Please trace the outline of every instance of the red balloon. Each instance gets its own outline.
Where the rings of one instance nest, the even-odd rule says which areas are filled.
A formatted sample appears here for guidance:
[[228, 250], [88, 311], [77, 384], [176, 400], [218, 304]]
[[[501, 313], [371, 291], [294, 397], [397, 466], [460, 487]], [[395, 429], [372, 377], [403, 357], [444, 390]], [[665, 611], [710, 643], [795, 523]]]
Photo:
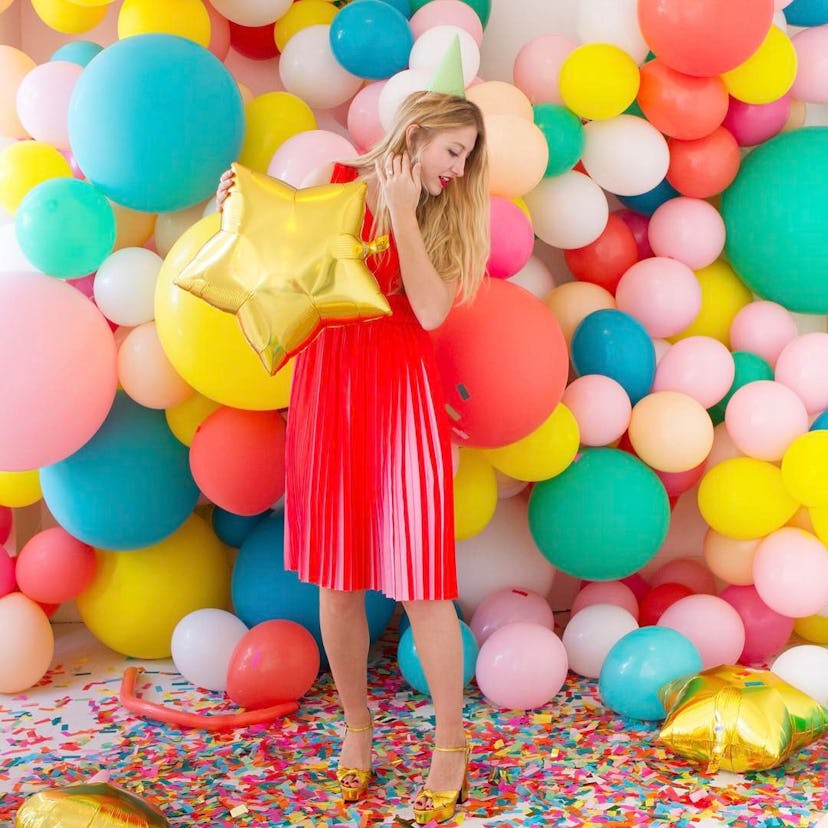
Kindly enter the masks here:
[[649, 122], [665, 135], [685, 140], [692, 140], [704, 137], [721, 125], [728, 111], [729, 95], [723, 80], [719, 77], [697, 77], [678, 72], [659, 59], [654, 59], [644, 64], [640, 70], [640, 84], [637, 99], [639, 106]]
[[285, 421], [276, 411], [252, 411], [223, 407], [211, 414], [197, 429], [190, 450], [190, 466], [196, 483], [205, 496], [221, 508], [238, 515], [256, 515], [266, 510], [285, 493]]
[[757, 50], [770, 30], [774, 12], [774, 0], [638, 0], [638, 19], [644, 38], [656, 56], [674, 69], [690, 75], [703, 76], [714, 76], [736, 68]]
[[10, 536], [13, 523], [13, 514], [11, 508], [4, 506], [0, 506], [0, 545], [6, 542]]
[[738, 144], [732, 134], [725, 128], [720, 126], [706, 137], [692, 141], [672, 139], [668, 141], [670, 160], [667, 176], [668, 182], [683, 195], [703, 199], [719, 194], [729, 186], [737, 176], [741, 161], [741, 155]]
[[289, 620], [277, 619], [263, 622], [251, 628], [241, 639], [234, 650], [228, 667], [227, 694], [236, 704], [249, 709], [259, 709], [300, 698], [311, 688], [319, 672], [320, 656], [318, 645], [309, 631], [300, 624]]
[[664, 485], [669, 498], [677, 497], [689, 490], [699, 481], [705, 470], [706, 459], [692, 469], [680, 472], [667, 472], [659, 470], [654, 470]]
[[655, 625], [667, 608], [677, 601], [695, 593], [688, 586], [678, 583], [665, 583], [656, 586], [649, 590], [639, 601], [639, 626]]
[[632, 232], [636, 242], [638, 251], [638, 260], [655, 256], [650, 245], [648, 235], [649, 217], [629, 209], [623, 208], [612, 213], [622, 219]]
[[626, 271], [639, 260], [637, 243], [632, 231], [625, 221], [614, 213], [610, 213], [605, 229], [597, 239], [584, 247], [564, 250], [564, 258], [571, 272], [578, 280], [590, 282], [599, 285], [614, 294], [619, 281]]
[[16, 563], [16, 558], [12, 557], [4, 547], [0, 546], [0, 598], [17, 590], [17, 584], [15, 575]]
[[514, 442], [530, 434], [548, 418], [560, 400], [566, 385], [569, 367], [566, 343], [559, 324], [547, 305], [528, 291], [507, 281], [487, 278], [472, 302], [454, 307], [445, 322], [432, 333], [454, 441], [469, 447], [498, 447]]
[[275, 41], [275, 24], [271, 23], [258, 27], [248, 27], [240, 25], [232, 21], [228, 21], [230, 32], [230, 46], [244, 56], [256, 60], [267, 60], [275, 57], [280, 53]]
[[94, 578], [97, 566], [96, 556], [92, 547], [74, 537], [61, 527], [52, 527], [35, 534], [21, 549], [17, 560], [16, 575], [19, 589], [30, 598], [42, 605], [55, 606], [73, 599], [87, 588]]

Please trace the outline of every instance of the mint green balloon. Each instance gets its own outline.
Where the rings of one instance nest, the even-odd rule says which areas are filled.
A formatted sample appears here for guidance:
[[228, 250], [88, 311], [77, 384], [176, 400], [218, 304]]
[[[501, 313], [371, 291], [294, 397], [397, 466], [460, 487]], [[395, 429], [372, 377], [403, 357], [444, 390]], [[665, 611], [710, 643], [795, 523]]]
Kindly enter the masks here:
[[713, 424], [717, 425], [724, 421], [727, 404], [735, 392], [743, 386], [751, 382], [763, 380], [773, 380], [774, 371], [768, 362], [756, 354], [746, 351], [737, 351], [732, 354], [735, 366], [734, 379], [725, 397], [718, 403], [708, 409]]
[[566, 107], [558, 104], [544, 103], [533, 106], [534, 122], [544, 136], [549, 150], [549, 159], [545, 172], [545, 176], [555, 176], [570, 170], [579, 160], [583, 151], [585, 139], [583, 126], [579, 117]]
[[654, 557], [666, 538], [670, 519], [670, 507], [666, 490], [654, 471], [633, 455], [621, 450], [608, 448], [588, 448], [560, 475], [536, 484], [530, 496], [528, 517], [531, 534], [543, 555], [557, 568], [575, 577], [590, 580], [616, 580], [636, 572]]
[[[491, 9], [491, 0], [461, 0], [474, 10], [480, 19], [484, 29], [488, 22]], [[411, 0], [411, 5], [412, 13], [417, 11], [431, 0]]]
[[779, 303], [790, 311], [814, 314], [828, 313], [828, 281], [824, 274], [828, 251], [828, 127], [808, 127], [779, 135], [759, 146], [744, 158], [737, 178], [722, 195], [721, 213], [725, 222], [727, 237], [725, 253], [730, 264], [748, 287], [761, 297]]

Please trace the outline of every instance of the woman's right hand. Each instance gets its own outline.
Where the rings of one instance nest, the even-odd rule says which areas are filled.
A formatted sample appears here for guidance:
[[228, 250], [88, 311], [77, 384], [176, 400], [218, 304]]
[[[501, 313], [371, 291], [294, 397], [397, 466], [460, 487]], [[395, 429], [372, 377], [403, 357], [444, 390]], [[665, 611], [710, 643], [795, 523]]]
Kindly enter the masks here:
[[223, 206], [229, 194], [229, 192], [234, 182], [235, 175], [232, 170], [227, 170], [221, 175], [219, 185], [216, 194], [216, 200], [217, 210], [219, 213], [223, 210]]

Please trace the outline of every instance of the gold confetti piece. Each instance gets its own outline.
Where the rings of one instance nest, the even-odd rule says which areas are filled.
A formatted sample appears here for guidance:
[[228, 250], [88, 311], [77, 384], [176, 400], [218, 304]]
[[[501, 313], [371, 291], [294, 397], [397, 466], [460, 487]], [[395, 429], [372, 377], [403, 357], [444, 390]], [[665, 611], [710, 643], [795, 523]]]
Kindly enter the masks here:
[[547, 713], [548, 714], [536, 714], [533, 718], [533, 724], [550, 724], [552, 721], [552, 715]]
[[234, 818], [241, 816], [249, 812], [245, 804], [241, 804], [236, 806], [230, 810], [230, 816]]

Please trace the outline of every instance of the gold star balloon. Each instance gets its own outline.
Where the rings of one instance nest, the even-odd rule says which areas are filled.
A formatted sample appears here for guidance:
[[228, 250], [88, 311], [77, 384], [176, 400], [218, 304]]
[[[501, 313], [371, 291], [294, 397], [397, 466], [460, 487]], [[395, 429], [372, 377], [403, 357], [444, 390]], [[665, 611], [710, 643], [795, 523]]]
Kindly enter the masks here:
[[324, 185], [298, 190], [278, 180], [233, 163], [234, 181], [222, 213], [221, 229], [201, 247], [175, 278], [175, 284], [219, 309], [236, 316], [245, 337], [271, 375], [313, 339], [322, 326], [376, 318], [391, 314], [390, 308], [364, 258], [389, 248], [387, 235], [366, 243], [360, 238], [365, 212], [366, 183], [359, 181]]
[[658, 694], [668, 713], [658, 737], [661, 742], [682, 756], [707, 765], [707, 772], [714, 773], [720, 769], [739, 773], [768, 769], [780, 764], [797, 751], [828, 731], [828, 709], [769, 671], [722, 664], [693, 676], [672, 681], [661, 688]]
[[27, 799], [18, 811], [15, 821], [15, 828], [170, 828], [162, 813], [142, 799], [109, 783], [94, 783], [49, 790], [35, 794]]

